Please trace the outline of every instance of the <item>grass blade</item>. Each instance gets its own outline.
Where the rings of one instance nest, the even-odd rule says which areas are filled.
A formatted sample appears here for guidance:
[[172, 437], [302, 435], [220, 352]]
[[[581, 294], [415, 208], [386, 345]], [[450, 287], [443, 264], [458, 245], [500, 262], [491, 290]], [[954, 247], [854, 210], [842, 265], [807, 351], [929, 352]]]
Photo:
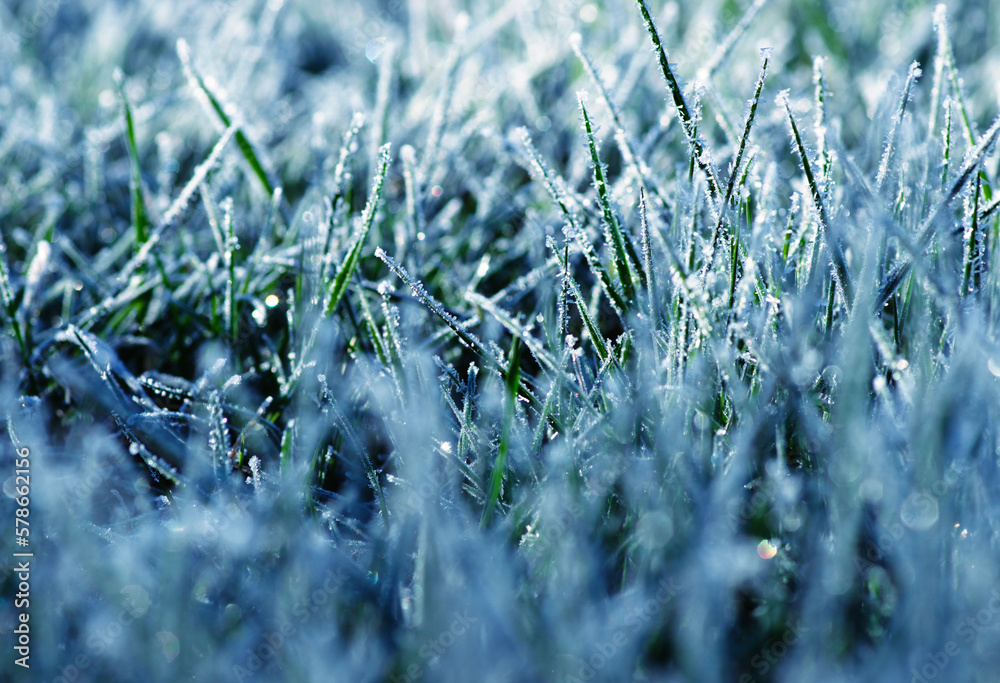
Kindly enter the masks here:
[[325, 315], [330, 316], [340, 301], [346, 291], [350, 278], [357, 266], [363, 246], [373, 223], [379, 203], [381, 199], [390, 159], [389, 153], [390, 145], [386, 144], [379, 151], [379, 165], [374, 178], [371, 191], [361, 219], [361, 230], [353, 246], [348, 253], [329, 290], [326, 304], [324, 308]]
[[559, 364], [544, 347], [539, 340], [535, 338], [525, 326], [517, 322], [509, 313], [498, 306], [494, 301], [475, 292], [466, 292], [465, 297], [467, 301], [481, 308], [492, 316], [513, 335], [522, 341], [542, 367], [547, 368], [550, 372], [559, 373]]
[[26, 340], [22, 332], [12, 290], [10, 285], [9, 270], [6, 255], [6, 246], [3, 240], [2, 234], [0, 234], [0, 303], [2, 303], [4, 314], [17, 341], [25, 368], [29, 366], [30, 353], [26, 344]]
[[466, 346], [475, 352], [506, 376], [507, 368], [473, 335], [467, 331], [452, 314], [445, 309], [443, 305], [427, 292], [421, 283], [413, 279], [402, 266], [386, 253], [381, 247], [377, 247], [375, 253], [411, 290], [416, 297], [435, 314], [444, 321], [447, 325]]
[[[602, 362], [606, 360], [609, 354], [605, 340], [590, 315], [585, 301], [576, 282], [572, 277], [569, 271], [567, 259], [568, 254], [564, 253], [563, 257], [560, 261], [563, 271], [563, 277], [564, 285], [569, 289], [577, 305], [578, 310], [594, 346]], [[550, 242], [550, 247], [558, 254], [554, 244]]]
[[910, 66], [897, 109], [892, 121], [876, 179], [876, 188], [881, 189], [888, 171], [890, 159], [895, 147], [895, 140], [898, 128], [902, 123], [906, 108], [914, 82], [920, 77], [921, 71], [918, 62], [913, 62]]
[[205, 160], [195, 170], [191, 178], [137, 253], [121, 270], [117, 276], [112, 293], [99, 305], [90, 309], [82, 318], [79, 325], [85, 329], [101, 315], [111, 310], [122, 290], [129, 286], [132, 277], [147, 261], [164, 234], [178, 219], [190, 204], [192, 198], [221, 157], [223, 151], [233, 136], [235, 129], [230, 127], [224, 133]]
[[691, 158], [708, 178], [710, 194], [714, 200], [721, 194], [717, 176], [708, 159], [704, 142], [698, 137], [696, 123], [690, 112], [681, 88], [671, 68], [667, 54], [646, 4], [646, 0], [637, 0], [644, 23], [656, 52], [661, 72], [681, 122], [682, 128], [691, 148]]
[[515, 337], [512, 342], [508, 362], [509, 370], [506, 377], [506, 396], [504, 413], [497, 456], [489, 483], [486, 504], [481, 520], [481, 527], [487, 527], [492, 521], [503, 483], [510, 443], [511, 433], [515, 416], [516, 403], [520, 385], [519, 338]]
[[726, 36], [720, 44], [702, 71], [703, 75], [699, 76], [700, 80], [710, 81], [718, 69], [725, 63], [737, 41], [744, 35], [750, 24], [767, 2], [767, 0], [754, 0], [753, 4], [747, 8], [740, 20]]
[[578, 244], [586, 260], [591, 271], [595, 276], [619, 317], [623, 316], [627, 308], [625, 300], [614, 285], [604, 266], [600, 262], [593, 248], [568, 204], [569, 199], [552, 178], [542, 159], [533, 145], [526, 129], [521, 128], [521, 136], [530, 161], [530, 167], [542, 181], [553, 200], [559, 207], [564, 217], [568, 236]]
[[[770, 57], [771, 50], [765, 47], [762, 51], [762, 63], [752, 99], [748, 103], [743, 133], [740, 139], [738, 150], [732, 164], [723, 202], [723, 208], [728, 207], [736, 185], [736, 179], [740, 171], [743, 158], [758, 106]], [[712, 238], [709, 258], [706, 262], [706, 269], [710, 269], [722, 230], [724, 212], [720, 212], [719, 217]]]
[[[201, 76], [194, 68], [190, 58], [190, 50], [185, 40], [180, 39], [177, 44], [177, 51], [188, 79], [209, 105], [224, 127], [228, 129], [234, 125], [232, 118], [226, 112], [223, 106]], [[273, 195], [274, 188], [252, 144], [243, 132], [240, 126], [236, 126], [235, 133], [236, 142], [241, 152], [254, 174], [269, 197]]]
[[582, 45], [582, 38], [579, 33], [575, 33], [569, 38], [574, 51], [597, 88], [600, 95], [611, 115], [615, 128], [615, 139], [621, 153], [627, 165], [631, 168], [639, 183], [648, 188], [663, 207], [668, 207], [668, 203], [652, 176], [652, 171], [637, 153], [625, 129], [620, 111], [609, 93], [603, 80], [598, 73], [592, 61]]
[[967, 246], [966, 250], [961, 293], [962, 297], [979, 292], [981, 282], [981, 271], [982, 263], [979, 242], [979, 199], [981, 188], [981, 174], [977, 174], [976, 185], [973, 192], [971, 219], [971, 223], [966, 236]]
[[638, 266], [638, 260], [634, 253], [626, 254], [626, 246], [618, 220], [611, 205], [606, 175], [598, 154], [592, 126], [584, 101], [584, 94], [578, 94], [578, 103], [581, 111], [593, 167], [594, 183], [597, 192], [608, 239], [613, 245], [615, 263], [622, 286], [625, 298], [628, 303], [634, 303], [635, 289], [629, 264], [629, 255]]
[[[429, 294], [421, 283], [412, 278], [402, 266], [384, 251], [381, 247], [377, 247], [375, 254], [380, 259], [409, 287], [416, 297], [446, 324], [466, 346], [476, 353], [484, 360], [506, 380], [509, 376], [509, 371], [507, 367], [472, 334], [465, 330], [462, 324], [435, 299]], [[538, 399], [524, 384], [519, 382], [518, 386], [520, 395], [526, 399], [532, 407], [541, 410], [542, 404]], [[553, 416], [549, 414], [549, 419], [558, 430], [562, 429], [560, 422]]]
[[223, 252], [223, 262], [227, 272], [227, 277], [225, 285], [225, 297], [224, 320], [231, 344], [235, 346], [238, 338], [238, 313], [236, 307], [235, 282], [236, 278], [235, 271], [236, 267], [234, 253], [240, 246], [234, 233], [232, 212], [233, 208], [232, 197], [227, 197], [223, 202], [223, 220], [222, 233], [225, 240]]
[[938, 202], [922, 224], [916, 240], [912, 245], [907, 245], [912, 257], [902, 261], [887, 275], [875, 299], [875, 310], [879, 311], [901, 284], [913, 266], [913, 259], [923, 253], [932, 241], [935, 231], [938, 217], [960, 192], [969, 178], [981, 164], [983, 159], [992, 148], [1000, 132], [1000, 116], [998, 116], [986, 133], [982, 136], [979, 145], [968, 155], [967, 160], [946, 196]]
[[814, 175], [800, 134], [789, 106], [787, 92], [782, 92], [781, 102], [785, 108], [795, 145], [799, 154], [806, 177], [819, 218], [823, 236], [830, 251], [833, 264], [834, 277], [839, 291], [849, 309], [853, 306], [854, 298], [854, 289], [841, 244], [831, 233], [827, 214], [823, 197]]
[[640, 187], [640, 210], [641, 240], [644, 265], [647, 275], [646, 288], [647, 301], [650, 323], [654, 330], [659, 318], [659, 308], [658, 304], [652, 250], [645, 195], [644, 191]]
[[120, 72], [115, 75], [123, 107], [126, 127], [126, 146], [129, 158], [131, 171], [129, 188], [132, 208], [132, 222], [135, 229], [137, 250], [147, 239], [150, 222], [148, 217], [142, 184], [141, 171], [137, 149], [134, 124], [131, 107], [125, 89], [123, 76]]
[[948, 34], [946, 4], [937, 5], [934, 16], [934, 24], [938, 39], [938, 59], [942, 60], [948, 71], [948, 76], [961, 117], [966, 142], [971, 149], [976, 143], [976, 135], [965, 104], [961, 86], [962, 82], [958, 75]]

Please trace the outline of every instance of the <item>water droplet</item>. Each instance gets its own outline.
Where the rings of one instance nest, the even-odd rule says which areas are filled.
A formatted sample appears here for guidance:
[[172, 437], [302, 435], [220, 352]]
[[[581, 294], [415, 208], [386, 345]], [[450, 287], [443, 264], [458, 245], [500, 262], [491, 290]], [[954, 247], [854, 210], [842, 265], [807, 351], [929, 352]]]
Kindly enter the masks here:
[[1000, 378], [1000, 361], [989, 359], [988, 362], [988, 368], [991, 373], [996, 377]]
[[664, 547], [673, 536], [674, 530], [673, 521], [669, 514], [661, 511], [645, 513], [641, 516], [636, 525], [636, 540], [649, 550], [655, 550]]
[[930, 529], [937, 521], [939, 517], [939, 505], [934, 496], [925, 492], [917, 492], [909, 496], [904, 502], [900, 511], [900, 518], [904, 525], [912, 529], [920, 531]]
[[771, 559], [777, 555], [777, 546], [771, 540], [765, 539], [758, 544], [757, 551], [759, 556], [763, 559]]
[[366, 57], [374, 63], [384, 48], [386, 41], [386, 37], [383, 36], [370, 40], [365, 47], [365, 51]]

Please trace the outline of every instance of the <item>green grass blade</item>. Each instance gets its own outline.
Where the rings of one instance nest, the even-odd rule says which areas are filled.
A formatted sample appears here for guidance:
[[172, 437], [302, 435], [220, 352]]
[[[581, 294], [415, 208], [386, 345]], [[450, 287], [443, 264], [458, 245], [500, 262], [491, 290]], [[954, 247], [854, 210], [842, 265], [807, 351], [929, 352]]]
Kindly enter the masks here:
[[[356, 148], [355, 140], [365, 122], [363, 115], [355, 113], [347, 130], [344, 135], [337, 162], [333, 171], [332, 186], [330, 192], [330, 205], [331, 221], [335, 219], [341, 203], [345, 201], [345, 188], [346, 180], [349, 175], [347, 171], [347, 165]], [[323, 249], [324, 259], [329, 254], [331, 241], [333, 236], [332, 226], [327, 225]], [[326, 269], [328, 261], [324, 261], [324, 267]]]
[[647, 305], [651, 328], [654, 329], [659, 319], [659, 303], [657, 297], [655, 274], [645, 193], [640, 187], [640, 215], [642, 251], [645, 271], [647, 275], [646, 284]]
[[126, 146], [130, 163], [130, 196], [132, 208], [132, 222], [135, 229], [137, 250], [147, 240], [150, 222], [148, 217], [142, 184], [141, 171], [136, 143], [134, 122], [131, 107], [125, 90], [123, 76], [118, 72], [116, 79], [123, 107], [126, 127]]
[[966, 107], [962, 90], [962, 82], [958, 75], [948, 34], [946, 5], [942, 4], [937, 5], [934, 17], [935, 30], [938, 37], [938, 59], [942, 60], [948, 72], [948, 76], [961, 117], [966, 142], [971, 149], [976, 143], [976, 135]]
[[[748, 105], [743, 132], [741, 136], [737, 153], [733, 160], [723, 202], [723, 209], [728, 207], [736, 185], [736, 180], [740, 172], [743, 158], [758, 106], [770, 58], [770, 49], [766, 48], [762, 50], [762, 62], [754, 93]], [[706, 268], [710, 268], [722, 229], [725, 212], [721, 211], [712, 236], [709, 261]]]
[[[564, 284], [569, 290], [572, 295], [588, 333], [602, 362], [606, 360], [609, 354], [605, 340], [588, 312], [588, 308], [577, 284], [569, 272], [569, 266], [565, 254], [560, 261], [563, 271], [563, 278]], [[550, 247], [558, 254], [554, 245], [550, 243]]]
[[506, 465], [520, 384], [519, 345], [519, 338], [515, 337], [512, 342], [508, 362], [509, 370], [506, 377], [506, 396], [504, 413], [497, 456], [489, 483], [486, 504], [481, 520], [481, 527], [487, 527], [492, 521], [497, 503], [499, 499], [506, 469]]
[[950, 98], [943, 103], [944, 115], [944, 121], [943, 128], [941, 132], [942, 138], [942, 157], [940, 181], [940, 186], [942, 190], [946, 187], [950, 165], [952, 145], [952, 116], [953, 106]]
[[704, 142], [697, 136], [697, 125], [687, 105], [680, 85], [671, 68], [667, 54], [646, 4], [646, 0], [638, 0], [637, 3], [657, 56], [661, 72], [681, 122], [682, 128], [691, 148], [691, 158], [707, 176], [711, 197], [716, 198], [721, 194], [720, 187], [716, 173], [708, 161]]
[[577, 218], [568, 206], [569, 198], [557, 185], [534, 146], [526, 128], [521, 128], [521, 137], [530, 162], [530, 168], [541, 181], [564, 216], [567, 234], [579, 245], [590, 269], [597, 279], [603, 291], [610, 301], [617, 314], [622, 318], [627, 307], [622, 295], [618, 291], [579, 224]]
[[[229, 128], [234, 125], [231, 117], [226, 113], [225, 109], [217, 97], [208, 86], [200, 74], [195, 69], [190, 58], [190, 51], [185, 40], [180, 39], [176, 47], [185, 73], [189, 81], [196, 90], [202, 94], [224, 127]], [[235, 134], [236, 143], [255, 176], [269, 197], [274, 194], [274, 187], [268, 177], [254, 147], [238, 125]]]
[[389, 149], [391, 145], [387, 144], [379, 150], [379, 165], [374, 178], [371, 191], [362, 216], [361, 225], [361, 231], [340, 268], [329, 290], [325, 311], [326, 316], [330, 316], [342, 298], [348, 286], [350, 278], [357, 266], [365, 241], [373, 223], [381, 198], [390, 160]]
[[17, 307], [14, 301], [13, 292], [10, 285], [9, 270], [6, 255], [6, 246], [0, 232], [0, 303], [3, 307], [3, 311], [18, 344], [25, 367], [29, 367], [30, 354], [17, 315]]
[[381, 363], [391, 371], [394, 369], [387, 351], [387, 343], [383, 339], [376, 323], [363, 288], [359, 288], [358, 292], [361, 305], [364, 327], [372, 343], [374, 349]]
[[898, 129], [902, 123], [906, 108], [910, 98], [910, 94], [914, 83], [921, 74], [918, 62], [913, 62], [910, 66], [897, 109], [893, 117], [892, 122], [880, 163], [876, 179], [876, 189], [881, 189], [887, 175], [891, 158], [895, 148], [895, 141]]
[[961, 291], [963, 297], [977, 293], [981, 284], [980, 271], [981, 265], [979, 241], [979, 198], [981, 190], [981, 173], [977, 175], [976, 185], [973, 192], [973, 205], [971, 213], [971, 223], [966, 236], [967, 245], [966, 250]]
[[594, 180], [603, 219], [609, 240], [613, 246], [614, 260], [625, 298], [627, 303], [634, 303], [635, 295], [635, 286], [633, 282], [626, 249], [618, 220], [611, 205], [608, 189], [608, 184], [603, 165], [600, 161], [593, 130], [589, 115], [585, 106], [583, 94], [578, 94], [578, 103], [581, 111], [593, 168]]
[[132, 277], [147, 261], [165, 233], [180, 217], [188, 208], [195, 193], [218, 163], [225, 148], [236, 131], [231, 127], [225, 131], [208, 156], [195, 170], [191, 178], [139, 250], [120, 271], [115, 280], [112, 292], [97, 306], [93, 307], [82, 316], [79, 325], [85, 329], [101, 316], [109, 312], [115, 305], [123, 291], [129, 287]]
[[582, 38], [578, 32], [570, 37], [571, 46], [593, 82], [612, 117], [615, 128], [615, 140], [626, 163], [632, 170], [638, 181], [651, 192], [659, 203], [666, 208], [670, 205], [653, 177], [653, 172], [636, 151], [630, 138], [626, 133], [621, 113], [589, 56], [582, 46]]
[[699, 79], [706, 82], [710, 81], [717, 71], [728, 59], [734, 46], [745, 33], [754, 19], [767, 2], [767, 0], [754, 0], [751, 6], [747, 8], [740, 20], [720, 43], [705, 67], [699, 72]]
[[806, 177], [819, 218], [825, 241], [831, 253], [831, 259], [833, 263], [834, 276], [840, 293], [849, 309], [853, 306], [854, 298], [854, 288], [841, 243], [831, 233], [823, 196], [812, 170], [802, 139], [788, 103], [787, 93], [783, 93], [782, 102], [788, 118], [794, 142], [798, 151]]
[[512, 315], [498, 306], [494, 301], [475, 292], [466, 292], [465, 297], [468, 302], [482, 309], [491, 315], [513, 335], [522, 341], [542, 367], [553, 373], [560, 373], [559, 365], [556, 359], [547, 351], [539, 340], [535, 338], [525, 326], [516, 321]]
[[968, 155], [967, 160], [946, 196], [936, 204], [934, 208], [921, 225], [917, 238], [913, 244], [908, 247], [912, 255], [898, 264], [886, 277], [876, 297], [874, 310], [879, 311], [902, 283], [913, 266], [913, 260], [923, 253], [933, 240], [939, 216], [961, 191], [967, 181], [978, 168], [1000, 135], [1000, 116], [998, 116], [988, 130], [980, 139], [979, 145]]
[[743, 132], [741, 137], [737, 154], [733, 162], [725, 194], [724, 204], [728, 204], [732, 197], [736, 184], [736, 179], [740, 171], [742, 161], [758, 107], [770, 58], [771, 50], [765, 47], [762, 51], [762, 61], [753, 96], [749, 102]]
[[816, 154], [818, 162], [818, 171], [816, 175], [819, 187], [822, 191], [825, 199], [830, 185], [831, 159], [828, 147], [826, 105], [825, 101], [826, 91], [824, 68], [826, 58], [817, 56], [813, 61], [814, 104], [815, 108], [814, 130], [817, 147]]

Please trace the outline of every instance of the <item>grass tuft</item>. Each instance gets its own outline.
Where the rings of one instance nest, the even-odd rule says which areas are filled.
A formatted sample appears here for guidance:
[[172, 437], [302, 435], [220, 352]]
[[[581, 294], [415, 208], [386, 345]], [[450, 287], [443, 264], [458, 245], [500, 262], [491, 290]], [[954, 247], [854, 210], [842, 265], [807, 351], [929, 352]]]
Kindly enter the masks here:
[[[14, 2], [0, 8], [0, 53], [8, 75], [0, 89], [0, 462], [8, 510], [20, 521], [9, 548], [30, 554], [30, 605], [15, 600], [26, 581], [11, 562], [0, 564], [0, 632], [29, 623], [31, 680], [696, 681], [930, 680], [993, 681], [998, 667], [990, 612], [998, 569], [1000, 413], [1000, 233], [996, 101], [989, 65], [1000, 56], [982, 12], [887, 0], [829, 9], [781, 0], [638, 2], [631, 12], [609, 3], [276, 2], [78, 3], [45, 10]], [[27, 680], [16, 657], [0, 659], [0, 680]]]

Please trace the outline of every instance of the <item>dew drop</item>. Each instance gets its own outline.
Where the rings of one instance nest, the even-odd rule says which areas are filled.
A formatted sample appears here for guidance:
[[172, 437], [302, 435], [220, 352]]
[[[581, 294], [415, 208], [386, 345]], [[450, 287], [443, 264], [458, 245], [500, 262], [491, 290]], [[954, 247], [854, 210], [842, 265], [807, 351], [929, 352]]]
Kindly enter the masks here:
[[386, 41], [386, 37], [383, 36], [370, 40], [365, 47], [365, 52], [366, 56], [370, 61], [375, 62], [385, 46]]
[[989, 359], [988, 362], [988, 368], [991, 373], [996, 377], [1000, 378], [1000, 361]]
[[771, 559], [777, 555], [777, 546], [771, 540], [765, 539], [760, 542], [757, 547], [758, 555], [763, 559]]
[[903, 524], [912, 529], [921, 531], [930, 529], [939, 520], [939, 506], [935, 496], [925, 492], [918, 492], [909, 496], [904, 502], [900, 510], [900, 517]]

